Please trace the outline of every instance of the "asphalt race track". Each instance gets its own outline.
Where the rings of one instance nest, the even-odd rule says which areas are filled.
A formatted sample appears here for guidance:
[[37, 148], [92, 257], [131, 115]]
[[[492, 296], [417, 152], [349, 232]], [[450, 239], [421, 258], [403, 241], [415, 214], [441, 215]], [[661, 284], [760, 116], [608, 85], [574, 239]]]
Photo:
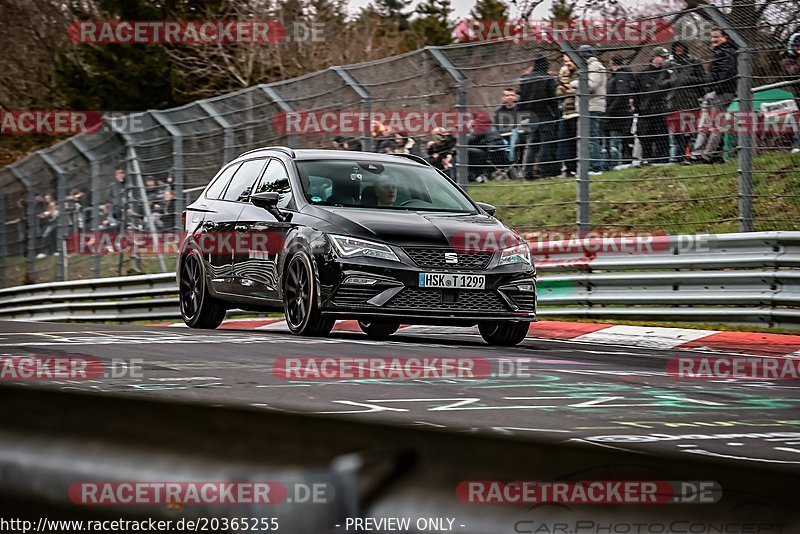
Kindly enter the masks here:
[[[218, 405], [243, 405], [283, 412], [305, 412], [409, 425], [446, 428], [467, 432], [494, 432], [555, 441], [581, 440], [599, 447], [684, 455], [703, 455], [748, 463], [755, 462], [800, 472], [800, 384], [796, 381], [677, 379], [666, 372], [668, 359], [687, 355], [687, 351], [623, 347], [528, 338], [515, 348], [490, 348], [470, 330], [426, 327], [411, 328], [387, 341], [371, 341], [359, 332], [335, 332], [328, 338], [300, 338], [280, 331], [254, 330], [194, 331], [182, 328], [18, 322], [0, 321], [0, 356], [40, 355], [91, 356], [105, 360], [142, 359], [142, 371], [137, 378], [108, 378], [78, 381], [22, 382], [30, 386], [142, 396], [168, 396]], [[510, 362], [528, 361], [528, 376], [468, 379], [336, 380], [291, 380], [273, 375], [273, 362], [280, 357], [467, 357]]]

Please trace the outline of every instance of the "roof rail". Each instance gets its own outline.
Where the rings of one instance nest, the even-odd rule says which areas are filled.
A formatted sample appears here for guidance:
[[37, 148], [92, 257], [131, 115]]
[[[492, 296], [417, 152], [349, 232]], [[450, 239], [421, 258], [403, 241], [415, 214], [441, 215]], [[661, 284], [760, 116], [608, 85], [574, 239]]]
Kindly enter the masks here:
[[263, 147], [251, 150], [242, 153], [237, 157], [241, 157], [245, 155], [261, 151], [268, 150], [280, 151], [289, 156], [293, 158], [295, 157], [295, 152], [291, 148], [283, 146], [270, 146], [266, 147]]
[[421, 157], [413, 154], [401, 154], [395, 153], [389, 155], [405, 158], [427, 166], [432, 166], [428, 161]]

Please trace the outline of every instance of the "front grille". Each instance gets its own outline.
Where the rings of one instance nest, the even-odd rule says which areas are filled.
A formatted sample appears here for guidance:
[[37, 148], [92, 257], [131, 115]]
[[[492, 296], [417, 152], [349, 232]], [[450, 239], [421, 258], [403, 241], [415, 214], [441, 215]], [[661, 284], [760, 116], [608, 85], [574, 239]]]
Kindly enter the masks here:
[[419, 288], [406, 288], [389, 301], [385, 307], [390, 308], [415, 310], [444, 311], [487, 312], [501, 312], [508, 311], [507, 307], [498, 295], [492, 291], [456, 291], [457, 297], [455, 302], [442, 302], [442, 290]]
[[531, 292], [516, 292], [512, 293], [507, 293], [519, 307], [523, 310], [535, 311], [536, 302], [536, 298], [535, 293]]
[[[478, 252], [472, 253], [456, 252], [452, 249], [444, 248], [405, 248], [404, 250], [417, 265], [424, 268], [433, 268], [467, 270], [478, 270], [485, 269], [492, 257], [493, 252]], [[446, 263], [445, 253], [457, 253], [457, 263]]]
[[350, 286], [344, 286], [337, 291], [332, 302], [337, 306], [350, 307], [358, 307], [367, 305], [367, 301], [371, 299], [380, 293], [382, 289], [370, 286], [366, 287]]

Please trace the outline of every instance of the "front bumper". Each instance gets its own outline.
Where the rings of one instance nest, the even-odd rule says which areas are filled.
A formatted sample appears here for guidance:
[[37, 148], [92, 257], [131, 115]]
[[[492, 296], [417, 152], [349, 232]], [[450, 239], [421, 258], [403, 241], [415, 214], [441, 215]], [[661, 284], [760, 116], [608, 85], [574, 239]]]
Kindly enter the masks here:
[[[423, 267], [403, 263], [364, 259], [344, 261], [338, 259], [329, 263], [320, 275], [321, 297], [321, 313], [342, 318], [388, 318], [435, 324], [475, 323], [488, 320], [519, 321], [534, 321], [536, 317], [536, 278], [534, 269], [526, 265], [496, 266], [496, 258], [487, 264], [487, 268], [478, 270], [470, 269]], [[455, 273], [485, 276], [485, 290], [447, 289], [418, 287], [420, 273]]]

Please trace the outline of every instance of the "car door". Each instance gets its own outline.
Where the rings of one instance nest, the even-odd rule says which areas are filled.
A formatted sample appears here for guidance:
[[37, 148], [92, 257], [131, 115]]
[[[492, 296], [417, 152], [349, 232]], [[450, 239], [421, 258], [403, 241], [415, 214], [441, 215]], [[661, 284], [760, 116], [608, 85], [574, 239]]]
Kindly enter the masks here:
[[212, 237], [206, 240], [203, 247], [210, 256], [212, 287], [219, 292], [230, 293], [234, 283], [233, 262], [235, 224], [256, 180], [260, 175], [267, 158], [254, 158], [243, 162], [236, 170], [220, 198], [213, 203], [214, 208], [209, 221], [205, 226], [206, 233], [211, 233]]
[[[231, 211], [231, 205], [221, 200], [222, 196], [231, 180], [241, 165], [241, 162], [236, 162], [223, 168], [197, 200], [187, 208], [187, 218], [185, 230], [193, 234], [195, 242], [203, 256], [213, 289], [219, 292], [226, 292], [230, 283], [228, 279], [218, 275], [217, 270], [224, 258], [220, 258], [213, 245], [209, 246], [218, 230], [218, 225], [223, 221], [233, 216], [238, 216], [238, 212], [234, 215]], [[207, 233], [210, 238], [203, 238]]]
[[[248, 202], [240, 213], [236, 226], [237, 234], [245, 233], [248, 250], [237, 250], [234, 259], [235, 281], [232, 292], [242, 295], [266, 299], [277, 302], [279, 298], [279, 283], [277, 261], [292, 223], [280, 220], [275, 215]], [[279, 193], [278, 209], [285, 214], [292, 212], [295, 206], [287, 169], [280, 160], [273, 158], [269, 162], [252, 193], [269, 192]]]

